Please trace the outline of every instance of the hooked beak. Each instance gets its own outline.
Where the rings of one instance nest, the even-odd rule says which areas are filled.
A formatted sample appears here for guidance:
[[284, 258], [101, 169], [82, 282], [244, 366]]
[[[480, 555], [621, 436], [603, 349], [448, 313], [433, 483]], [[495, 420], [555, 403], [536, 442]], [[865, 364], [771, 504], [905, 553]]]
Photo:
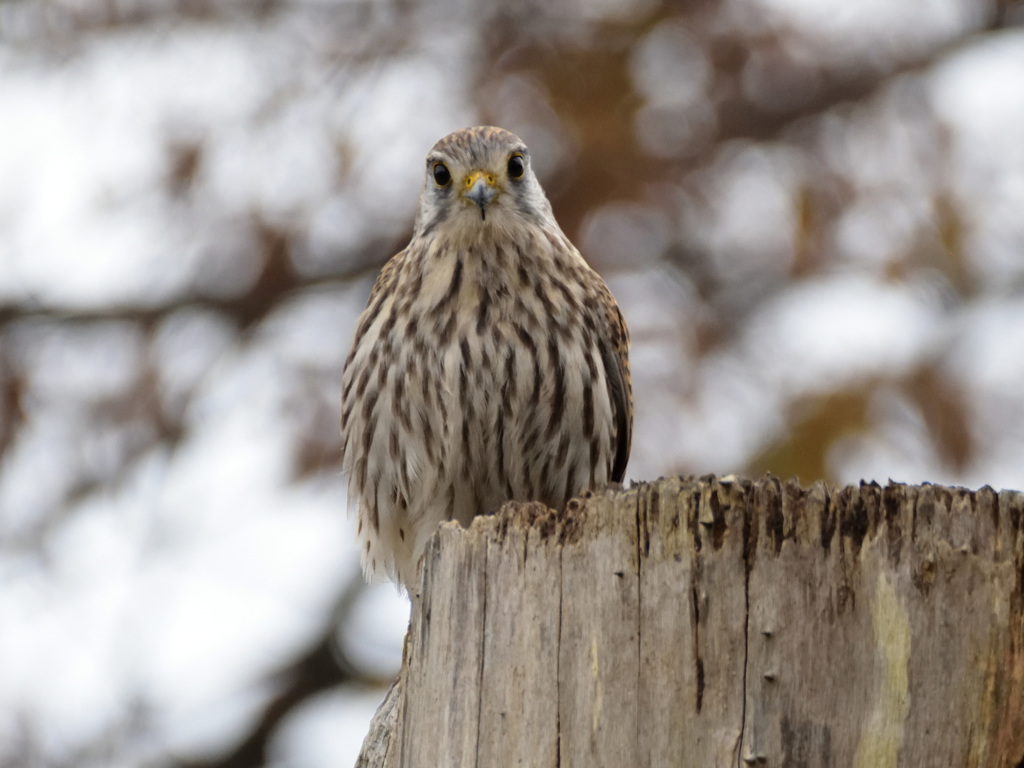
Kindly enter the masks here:
[[464, 196], [477, 205], [480, 209], [482, 221], [486, 219], [486, 207], [497, 194], [496, 180], [493, 175], [480, 171], [474, 171], [466, 176]]

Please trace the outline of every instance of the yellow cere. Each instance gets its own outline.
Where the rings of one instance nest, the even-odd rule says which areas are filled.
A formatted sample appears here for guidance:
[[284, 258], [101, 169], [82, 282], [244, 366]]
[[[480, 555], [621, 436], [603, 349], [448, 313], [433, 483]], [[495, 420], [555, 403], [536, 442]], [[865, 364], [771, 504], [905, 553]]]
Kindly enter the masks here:
[[478, 179], [484, 177], [488, 185], [494, 186], [496, 182], [495, 175], [481, 171], [473, 171], [466, 176], [465, 185], [467, 189], [471, 189]]

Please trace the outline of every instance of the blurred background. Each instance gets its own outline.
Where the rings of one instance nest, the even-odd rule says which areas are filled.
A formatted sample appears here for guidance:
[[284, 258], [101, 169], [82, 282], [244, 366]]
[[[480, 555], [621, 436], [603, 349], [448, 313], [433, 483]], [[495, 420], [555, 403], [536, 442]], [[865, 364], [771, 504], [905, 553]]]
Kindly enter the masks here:
[[702, 0], [685, 4], [642, 0], [0, 0], [0, 766], [349, 766], [399, 660], [408, 605], [393, 587], [363, 588], [338, 460], [339, 380], [355, 324], [379, 267], [408, 241], [427, 149], [442, 135], [469, 124], [499, 124], [526, 140], [561, 225], [610, 284], [632, 328], [636, 421], [629, 478], [645, 480], [672, 473], [764, 473], [841, 483], [870, 479], [1024, 488], [1024, 2], [1007, 0]]

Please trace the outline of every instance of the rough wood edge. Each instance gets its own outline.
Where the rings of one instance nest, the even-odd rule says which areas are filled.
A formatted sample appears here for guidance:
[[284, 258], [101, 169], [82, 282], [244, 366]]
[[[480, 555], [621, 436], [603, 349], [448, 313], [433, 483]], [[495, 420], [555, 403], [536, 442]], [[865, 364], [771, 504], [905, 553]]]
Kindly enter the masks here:
[[[748, 576], [757, 558], [781, 551], [785, 541], [816, 536], [825, 555], [838, 545], [841, 558], [857, 557], [865, 541], [878, 536], [880, 528], [886, 528], [890, 546], [886, 556], [899, 558], [900, 525], [910, 524], [913, 541], [929, 541], [946, 552], [974, 553], [1014, 565], [1016, 583], [1010, 596], [1013, 626], [1007, 643], [1013, 650], [1005, 668], [985, 673], [988, 683], [1024, 687], [1024, 493], [1013, 490], [996, 491], [987, 485], [977, 490], [928, 484], [913, 486], [890, 482], [885, 488], [873, 482], [837, 488], [819, 482], [808, 488], [769, 476], [755, 481], [744, 478], [704, 476], [700, 478], [663, 478], [651, 483], [634, 483], [628, 492], [612, 491], [571, 501], [566, 510], [557, 512], [535, 505], [509, 503], [494, 515], [476, 519], [471, 530], [486, 526], [485, 536], [503, 540], [510, 527], [540, 528], [542, 536], [556, 535], [560, 545], [578, 538], [593, 506], [624, 493], [645, 492], [648, 505], [662, 493], [691, 494], [700, 511], [693, 535], [706, 537], [711, 545], [718, 548], [727, 525], [717, 512], [719, 494], [747, 497], [747, 516], [742, 520], [743, 554]], [[402, 739], [406, 678], [410, 651], [408, 634], [402, 672], [389, 690], [372, 723], [357, 764], [359, 768], [393, 768], [404, 764], [396, 746]], [[1004, 751], [998, 765], [1024, 768], [1024, 696], [1012, 696], [1013, 710], [994, 716], [996, 735], [1022, 754], [1011, 762]], [[896, 520], [895, 498], [913, 496], [913, 514], [909, 520]], [[437, 548], [441, 538], [468, 534], [452, 522], [439, 528], [430, 546]], [[645, 546], [650, 530], [642, 504], [637, 513], [638, 546]], [[920, 568], [921, 580], [914, 585], [925, 593], [929, 588], [927, 562]], [[426, 573], [418, 594], [413, 596], [414, 616], [431, 577]], [[757, 755], [737, 755], [737, 764], [758, 764]], [[801, 510], [810, 505], [818, 517], [810, 522]], [[992, 682], [1002, 672], [1004, 680]]]

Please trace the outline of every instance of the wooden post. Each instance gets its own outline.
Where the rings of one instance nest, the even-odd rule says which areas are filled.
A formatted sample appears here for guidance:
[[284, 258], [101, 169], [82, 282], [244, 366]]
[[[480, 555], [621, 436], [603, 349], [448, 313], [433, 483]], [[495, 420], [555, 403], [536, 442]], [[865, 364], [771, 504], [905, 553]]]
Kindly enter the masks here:
[[865, 484], [836, 490], [765, 480], [709, 478], [662, 480], [573, 502], [560, 514], [537, 505], [509, 504], [496, 515], [479, 517], [467, 531], [452, 523], [440, 527], [425, 555], [421, 593], [415, 597], [403, 668], [372, 726], [358, 765], [376, 768], [543, 766], [548, 768], [757, 766], [878, 768], [952, 766], [1024, 768], [1024, 493], [939, 487]]

